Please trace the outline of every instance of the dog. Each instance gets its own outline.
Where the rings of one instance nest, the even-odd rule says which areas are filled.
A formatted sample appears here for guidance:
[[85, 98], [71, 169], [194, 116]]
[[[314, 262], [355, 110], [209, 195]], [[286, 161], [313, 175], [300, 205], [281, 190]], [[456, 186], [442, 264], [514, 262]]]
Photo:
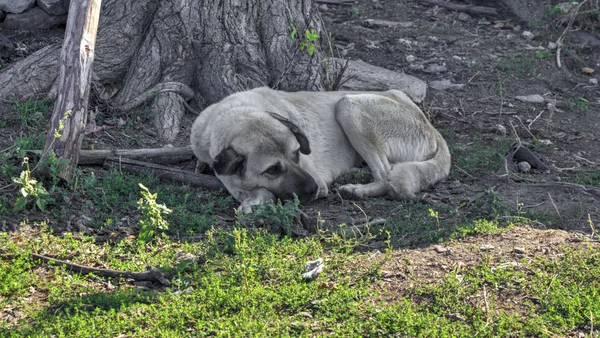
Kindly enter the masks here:
[[340, 195], [350, 199], [383, 196], [395, 199], [415, 199], [418, 192], [444, 179], [450, 174], [451, 158], [446, 142], [415, 103], [403, 92], [396, 90], [381, 92], [286, 92], [263, 87], [236, 93], [208, 107], [196, 118], [191, 130], [191, 146], [197, 158], [210, 166], [232, 196], [241, 203], [239, 210], [252, 213], [252, 207], [264, 201], [277, 199], [293, 199], [295, 194], [303, 205], [327, 195], [329, 186], [342, 174], [365, 161], [372, 173], [373, 182], [366, 184], [346, 184], [339, 188]]

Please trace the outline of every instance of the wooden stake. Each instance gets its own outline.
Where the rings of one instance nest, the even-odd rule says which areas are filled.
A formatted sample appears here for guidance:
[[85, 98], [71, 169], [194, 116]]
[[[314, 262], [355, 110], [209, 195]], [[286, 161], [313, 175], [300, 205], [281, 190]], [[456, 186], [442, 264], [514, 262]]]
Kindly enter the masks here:
[[77, 1], [71, 1], [64, 40], [59, 63], [58, 94], [51, 119], [50, 127], [45, 140], [44, 157], [52, 151], [61, 159], [68, 159], [69, 163], [60, 165], [59, 176], [67, 180], [72, 177], [73, 169], [78, 165], [79, 153], [83, 139], [85, 126], [87, 122], [87, 107], [89, 98], [91, 74], [94, 57], [94, 49], [101, 5], [101, 0], [81, 0]]

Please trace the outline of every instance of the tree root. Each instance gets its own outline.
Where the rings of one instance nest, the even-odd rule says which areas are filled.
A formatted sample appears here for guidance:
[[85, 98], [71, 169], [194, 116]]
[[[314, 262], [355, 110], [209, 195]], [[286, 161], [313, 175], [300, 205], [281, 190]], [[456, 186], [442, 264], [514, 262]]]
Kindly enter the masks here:
[[[83, 274], [89, 274], [94, 273], [100, 276], [107, 277], [120, 277], [129, 278], [140, 281], [150, 281], [158, 283], [162, 285], [170, 285], [170, 283], [158, 269], [148, 266], [146, 272], [137, 272], [123, 271], [107, 269], [95, 268], [59, 260], [40, 254], [32, 253], [31, 256], [34, 260], [38, 260], [48, 264], [52, 264], [58, 266], [65, 266], [68, 271]], [[1, 258], [10, 260], [16, 257], [12, 255], [7, 255], [5, 256], [0, 256]]]
[[186, 100], [190, 100], [194, 98], [195, 94], [193, 90], [185, 84], [177, 82], [166, 82], [164, 83], [159, 83], [150, 89], [128, 102], [118, 107], [122, 111], [127, 112], [137, 107], [155, 96], [160, 93], [174, 92], [182, 96]]

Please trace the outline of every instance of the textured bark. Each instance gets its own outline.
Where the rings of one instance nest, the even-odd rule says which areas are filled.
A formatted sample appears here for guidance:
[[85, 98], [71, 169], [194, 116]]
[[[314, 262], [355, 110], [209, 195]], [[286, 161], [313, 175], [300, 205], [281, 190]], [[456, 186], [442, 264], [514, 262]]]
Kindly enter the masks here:
[[[319, 52], [312, 56], [298, 49], [306, 28], [321, 32], [321, 21], [314, 12], [313, 0], [103, 0], [93, 78], [96, 84], [116, 86], [121, 88], [111, 103], [118, 108], [128, 106], [130, 102], [161, 83], [177, 82], [192, 89], [199, 108], [218, 101], [231, 93], [260, 86], [269, 86], [289, 91], [322, 89], [324, 79]], [[0, 75], [0, 98], [25, 98], [29, 96], [46, 94], [55, 82], [57, 74], [58, 46], [53, 46], [17, 63]], [[151, 103], [160, 137], [167, 142], [173, 141], [179, 130], [179, 122], [189, 95], [182, 96], [180, 91], [160, 91]], [[293, 41], [289, 35], [294, 28], [298, 33]]]
[[[124, 149], [102, 150], [81, 150], [79, 156], [79, 164], [84, 165], [102, 165], [108, 157], [123, 158], [148, 162], [158, 164], [173, 164], [193, 159], [194, 154], [190, 146], [187, 147], [175, 148], [168, 147], [144, 149]], [[29, 150], [27, 152], [41, 157], [42, 151], [36, 150]]]
[[[60, 165], [59, 175], [63, 178], [68, 180], [72, 177], [73, 169], [77, 165], [85, 127], [87, 119], [87, 107], [89, 98], [91, 74], [94, 57], [94, 52], [101, 0], [83, 0], [71, 2], [66, 30], [65, 39], [61, 52], [59, 74], [58, 96], [54, 108], [49, 129], [46, 137], [44, 153], [54, 152], [57, 157], [68, 159], [69, 163]], [[70, 115], [65, 113], [70, 111]], [[57, 137], [57, 132], [61, 134]]]

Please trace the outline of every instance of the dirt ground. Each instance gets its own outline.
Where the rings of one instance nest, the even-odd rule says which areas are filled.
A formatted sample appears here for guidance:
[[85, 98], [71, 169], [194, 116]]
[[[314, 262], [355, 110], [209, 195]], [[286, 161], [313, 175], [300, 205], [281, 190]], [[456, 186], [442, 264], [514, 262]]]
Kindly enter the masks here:
[[[505, 206], [514, 210], [542, 216], [553, 222], [539, 222], [540, 226], [590, 233], [588, 218], [595, 224], [600, 224], [600, 189], [579, 186], [574, 183], [599, 184], [600, 141], [600, 88], [597, 83], [600, 66], [600, 47], [589, 48], [574, 37], [566, 40], [566, 46], [562, 52], [562, 70], [557, 68], [555, 52], [545, 49], [550, 42], [555, 42], [565, 29], [558, 21], [538, 22], [522, 22], [506, 13], [496, 18], [455, 12], [444, 8], [426, 6], [417, 1], [382, 0], [359, 0], [349, 5], [321, 5], [320, 9], [328, 30], [342, 57], [362, 60], [377, 66], [413, 75], [427, 82], [446, 80], [464, 87], [444, 90], [429, 89], [423, 108], [445, 137], [453, 155], [452, 173], [447, 180], [424, 193], [423, 200], [434, 208], [459, 209], [483, 199], [500, 199]], [[386, 219], [399, 216], [410, 218], [410, 207], [382, 199], [372, 199], [351, 203], [332, 193], [328, 198], [309, 205], [304, 210], [309, 218], [320, 217], [326, 224], [364, 224], [365, 217]], [[84, 141], [84, 147], [98, 149], [155, 147], [160, 145], [152, 128], [151, 118], [142, 114], [114, 116], [99, 110], [96, 123], [107, 126], [109, 132], [92, 135]], [[549, 174], [536, 169], [526, 173], [512, 173], [500, 179], [497, 175], [508, 147], [517, 137], [550, 168]], [[64, 31], [59, 29], [35, 33], [0, 31], [18, 47], [4, 62], [10, 64], [46, 45], [60, 40]], [[1, 127], [0, 150], [13, 146], [19, 127], [9, 124]], [[195, 116], [188, 114], [183, 128], [174, 146], [188, 145], [189, 127]], [[521, 103], [516, 96], [543, 95], [544, 103]], [[10, 101], [0, 105], [0, 115], [14, 114]], [[124, 133], [117, 130], [120, 124], [132, 124], [134, 133]], [[590, 33], [599, 35], [600, 27], [586, 26]], [[355, 172], [340, 180], [352, 180], [358, 177]], [[186, 169], [193, 169], [194, 162], [181, 165]], [[531, 40], [524, 37], [524, 30], [532, 33]], [[488, 210], [483, 208], [478, 216], [485, 217]], [[389, 20], [383, 23], [372, 20]]]

